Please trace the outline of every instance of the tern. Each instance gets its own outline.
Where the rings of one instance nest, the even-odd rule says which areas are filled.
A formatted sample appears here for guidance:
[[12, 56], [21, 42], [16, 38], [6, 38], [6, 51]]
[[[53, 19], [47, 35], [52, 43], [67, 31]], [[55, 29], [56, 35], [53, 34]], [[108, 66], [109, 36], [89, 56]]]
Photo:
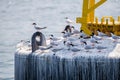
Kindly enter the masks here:
[[99, 29], [97, 30], [98, 36], [106, 36], [108, 35], [101, 32], [100, 31]]
[[80, 51], [80, 49], [76, 48], [72, 48], [71, 51], [76, 52]]
[[39, 31], [46, 28], [48, 27], [40, 27], [36, 26], [38, 24], [35, 23], [31, 24], [35, 26], [34, 27], [37, 31]]
[[72, 30], [73, 34], [79, 34], [81, 32], [73, 27], [75, 26], [72, 26], [73, 32]]
[[92, 38], [94, 38], [96, 40], [102, 40], [102, 37], [98, 36], [96, 36], [93, 32], [92, 34]]
[[84, 30], [80, 30], [80, 36], [81, 36], [85, 39], [90, 38], [82, 31]]
[[98, 52], [101, 52], [101, 50], [106, 49], [108, 47], [100, 46], [95, 47], [99, 50]]
[[88, 53], [90, 49], [94, 49], [94, 46], [88, 45], [87, 42], [84, 42], [85, 46], [84, 49], [88, 50], [87, 51]]
[[112, 33], [111, 32], [111, 37], [114, 39], [120, 39], [120, 37], [115, 35]]
[[51, 40], [55, 41], [60, 40], [58, 38], [54, 37], [55, 36], [51, 34], [50, 37]]
[[22, 49], [31, 50], [31, 45], [30, 41], [27, 41], [21, 40], [17, 45], [16, 47], [20, 50]]
[[91, 36], [90, 41], [92, 43], [98, 43], [98, 42], [95, 38]]
[[72, 23], [74, 22], [67, 17], [65, 17], [67, 23]]

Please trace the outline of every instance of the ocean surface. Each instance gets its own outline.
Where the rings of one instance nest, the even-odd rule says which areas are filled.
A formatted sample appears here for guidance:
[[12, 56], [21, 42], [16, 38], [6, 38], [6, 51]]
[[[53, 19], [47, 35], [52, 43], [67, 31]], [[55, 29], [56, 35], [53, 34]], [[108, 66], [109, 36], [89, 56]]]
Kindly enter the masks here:
[[[65, 17], [68, 17], [75, 22], [76, 17], [81, 17], [82, 11], [82, 1], [84, 0], [0, 0], [0, 80], [14, 80], [14, 54], [16, 50], [16, 46], [19, 41], [20, 43], [20, 40], [29, 40], [31, 39], [31, 35], [35, 32], [34, 28], [32, 25], [33, 22], [35, 22], [39, 25], [38, 26], [45, 26], [48, 28], [42, 31], [45, 35], [47, 38], [50, 34], [54, 34], [56, 36], [61, 36], [61, 33], [60, 33], [64, 28], [66, 24], [65, 19]], [[117, 16], [120, 16], [120, 1], [118, 0], [107, 0], [103, 5], [96, 9], [96, 14], [95, 14], [99, 19], [99, 21], [102, 16], [113, 16], [117, 21]], [[76, 24], [74, 23], [75, 28], [79, 29], [80, 25], [81, 24]], [[98, 1], [100, 0], [95, 0]]]

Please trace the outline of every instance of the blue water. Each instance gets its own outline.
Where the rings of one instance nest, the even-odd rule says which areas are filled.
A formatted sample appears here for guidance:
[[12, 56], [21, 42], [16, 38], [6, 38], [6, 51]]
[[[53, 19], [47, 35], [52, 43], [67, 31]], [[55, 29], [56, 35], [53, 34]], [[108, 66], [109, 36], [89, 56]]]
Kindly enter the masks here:
[[[34, 22], [38, 23], [39, 26], [47, 26], [47, 29], [42, 31], [47, 37], [50, 34], [55, 34], [55, 36], [59, 36], [61, 35], [60, 33], [64, 28], [65, 24], [66, 26], [65, 19], [63, 18], [68, 17], [74, 21], [75, 21], [76, 17], [80, 17], [82, 12], [82, 0], [0, 0], [0, 80], [14, 80], [14, 54], [16, 49], [15, 47], [17, 43], [21, 40], [30, 40], [33, 33], [35, 31], [32, 25], [33, 21]], [[109, 0], [101, 6], [96, 10], [96, 16], [100, 18], [103, 16], [108, 16], [112, 15], [116, 20], [118, 15], [119, 17], [120, 9], [120, 5], [119, 7], [120, 1], [118, 0]], [[80, 24], [74, 24], [75, 27], [79, 29]], [[95, 0], [97, 1], [99, 0]]]

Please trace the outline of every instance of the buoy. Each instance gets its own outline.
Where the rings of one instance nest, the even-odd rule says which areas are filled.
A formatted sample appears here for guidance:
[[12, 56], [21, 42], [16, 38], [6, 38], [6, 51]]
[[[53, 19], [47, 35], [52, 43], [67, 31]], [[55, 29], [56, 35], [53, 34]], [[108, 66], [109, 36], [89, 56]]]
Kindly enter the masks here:
[[[40, 48], [38, 47], [41, 46], [46, 46], [46, 40], [44, 35], [40, 32], [35, 32], [32, 36], [31, 40], [33, 41], [31, 42], [32, 48], [32, 54], [31, 51], [25, 51], [20, 50], [15, 53], [15, 80], [120, 80], [120, 54], [119, 56], [120, 51], [119, 50], [120, 44], [118, 45], [117, 46], [113, 52], [108, 57], [107, 52], [101, 53], [100, 54], [95, 52], [95, 49], [101, 50], [103, 49], [107, 49], [108, 47], [99, 46], [95, 47], [95, 45], [89, 46], [90, 45], [81, 46], [77, 45], [78, 47], [76, 48], [74, 47], [70, 49], [70, 46], [73, 45], [71, 42], [68, 44], [69, 50], [65, 49], [65, 45], [66, 41], [65, 39], [64, 42], [63, 48], [55, 48], [51, 50], [48, 51], [50, 52], [42, 53], [41, 54], [36, 52], [35, 51]], [[83, 11], [82, 18], [77, 18], [77, 21], [75, 22], [82, 23], [82, 28], [81, 28], [87, 35], [91, 35], [93, 31], [93, 33], [97, 33], [96, 29], [101, 31], [100, 33], [112, 32], [118, 35], [119, 31], [120, 33], [120, 27], [119, 29], [120, 24], [119, 23], [117, 24], [112, 17], [103, 17], [99, 23], [97, 17], [94, 23], [94, 10], [99, 6], [107, 0], [101, 0], [96, 3], [95, 4], [95, 0], [84, 0], [83, 3]], [[115, 45], [111, 45], [111, 43], [107, 41], [109, 40], [107, 37], [106, 42], [103, 38], [104, 42], [102, 45], [107, 44], [113, 46], [108, 48], [111, 50], [109, 51], [113, 50], [110, 48], [114, 48]], [[84, 36], [80, 36], [80, 42], [83, 43], [87, 44], [85, 40], [81, 38]], [[85, 53], [84, 50], [88, 50], [90, 49], [94, 49], [94, 51], [92, 52], [90, 51], [86, 51], [90, 53]], [[52, 48], [52, 46], [46, 48], [42, 47], [41, 48], [41, 50], [44, 50]], [[68, 25], [68, 29], [65, 31], [71, 32]], [[64, 35], [64, 38], [66, 38], [70, 35], [66, 34], [68, 35]], [[118, 23], [120, 20], [120, 16], [118, 19]], [[115, 51], [116, 55], [113, 55]], [[60, 41], [62, 43], [63, 43], [61, 39]], [[81, 47], [81, 49], [77, 48], [80, 47]], [[100, 35], [98, 32], [98, 36]], [[71, 40], [72, 42], [72, 39], [68, 39]], [[34, 25], [36, 25], [35, 22]], [[93, 42], [92, 40], [91, 43]], [[72, 52], [72, 57], [71, 55]], [[76, 55], [79, 54], [81, 55]], [[58, 55], [57, 53], [58, 51]]]

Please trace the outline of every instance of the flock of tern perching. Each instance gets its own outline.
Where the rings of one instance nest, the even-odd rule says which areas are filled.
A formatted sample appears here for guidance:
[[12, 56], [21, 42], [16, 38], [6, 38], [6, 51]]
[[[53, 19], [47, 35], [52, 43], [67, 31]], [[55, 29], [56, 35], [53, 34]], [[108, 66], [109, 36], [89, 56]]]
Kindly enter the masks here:
[[[70, 52], [74, 53], [78, 52], [76, 53], [83, 53], [81, 52], [90, 53], [103, 53], [105, 51], [109, 51], [109, 48], [115, 48], [116, 44], [119, 44], [120, 40], [120, 37], [115, 35], [111, 33], [111, 37], [110, 37], [103, 33], [98, 30], [98, 35], [95, 35], [94, 32], [91, 36], [87, 36], [82, 30], [80, 31], [75, 29], [75, 28], [76, 27], [69, 25], [73, 23], [73, 21], [66, 17], [66, 22], [69, 24], [65, 27], [64, 31], [62, 31], [63, 36], [61, 37], [56, 37], [52, 34], [50, 35], [48, 39], [46, 39], [47, 45], [45, 46], [39, 46], [39, 49], [35, 51], [39, 53], [44, 53], [48, 52], [49, 53], [50, 51], [54, 53], [53, 55], [55, 55], [58, 53], [56, 52], [66, 53], [70, 53]], [[21, 40], [21, 42], [17, 44], [17, 51], [30, 51], [31, 53], [31, 45], [30, 41], [27, 41]], [[43, 28], [35, 26], [38, 24], [34, 23], [33, 24], [34, 26], [37, 31], [40, 31], [42, 29], [48, 28], [47, 27], [43, 27]], [[36, 37], [36, 41], [37, 40], [39, 41], [39, 37], [38, 40]]]

